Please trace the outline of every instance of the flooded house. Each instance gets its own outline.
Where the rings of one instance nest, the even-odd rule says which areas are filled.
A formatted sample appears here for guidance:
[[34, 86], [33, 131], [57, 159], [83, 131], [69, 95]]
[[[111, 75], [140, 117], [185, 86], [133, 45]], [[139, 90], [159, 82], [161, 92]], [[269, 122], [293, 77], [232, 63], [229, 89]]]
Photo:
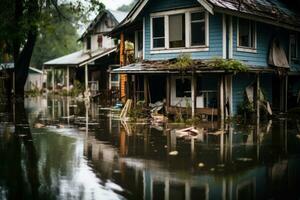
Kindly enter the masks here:
[[[279, 0], [255, 1], [209, 0], [205, 1], [195, 0], [139, 0], [124, 20], [110, 32], [111, 36], [120, 39], [120, 62], [122, 66], [112, 72], [121, 75], [120, 87], [126, 88], [125, 96], [135, 102], [144, 101], [148, 104], [164, 100], [169, 112], [175, 111], [179, 108], [190, 110], [193, 116], [199, 115], [216, 115], [223, 119], [237, 114], [240, 107], [248, 103], [252, 105], [258, 118], [262, 107], [270, 115], [275, 111], [285, 112], [290, 107], [299, 104], [300, 79], [300, 53], [300, 18], [296, 12]], [[127, 64], [124, 55], [124, 41], [130, 41], [134, 43], [135, 53], [135, 62]]]
[[[27, 80], [24, 87], [24, 91], [26, 92], [36, 90], [40, 91], [44, 88], [43, 87], [46, 80], [46, 75], [42, 70], [36, 69], [38, 68], [29, 67], [28, 75]], [[5, 87], [6, 88], [10, 85], [11, 85], [13, 90], [14, 90], [14, 79], [9, 79], [9, 77], [15, 77], [14, 72], [14, 63], [4, 63], [0, 64], [0, 92], [5, 91]]]
[[[102, 10], [90, 24], [79, 40], [83, 43], [83, 49], [65, 56], [51, 60], [43, 64], [45, 68], [54, 74], [56, 70], [63, 70], [64, 78], [61, 84], [69, 91], [72, 84], [73, 86], [76, 80], [80, 81], [85, 87], [85, 90], [90, 90], [94, 96], [99, 95], [105, 96], [108, 92], [114, 89], [118, 89], [118, 76], [111, 77], [108, 71], [112, 69], [116, 68], [116, 64], [119, 64], [119, 59], [117, 46], [117, 42], [112, 38], [105, 35], [121, 22], [125, 17], [128, 14], [120, 11]], [[56, 84], [53, 75], [52, 78], [50, 88], [56, 88]]]

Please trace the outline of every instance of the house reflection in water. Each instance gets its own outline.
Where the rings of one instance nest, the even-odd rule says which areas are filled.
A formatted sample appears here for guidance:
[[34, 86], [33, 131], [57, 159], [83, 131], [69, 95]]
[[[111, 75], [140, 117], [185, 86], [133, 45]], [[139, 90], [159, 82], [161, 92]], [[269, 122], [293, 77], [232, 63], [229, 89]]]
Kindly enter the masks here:
[[[211, 124], [211, 128], [205, 127], [203, 138], [191, 142], [177, 138], [172, 132], [172, 126], [168, 125], [160, 130], [156, 127], [148, 127], [150, 125], [121, 123], [111, 117], [102, 121], [100, 130], [93, 130], [89, 134], [85, 144], [85, 155], [91, 163], [94, 169], [101, 178], [113, 180], [126, 189], [125, 196], [130, 199], [162, 199], [166, 200], [187, 199], [254, 199], [283, 198], [288, 194], [295, 198], [299, 196], [296, 186], [300, 183], [299, 165], [300, 161], [297, 157], [299, 150], [299, 141], [295, 140], [295, 134], [288, 134], [287, 129], [290, 122], [283, 120], [275, 123], [271, 121], [265, 125], [255, 125], [246, 127], [228, 126], [222, 135], [213, 131], [221, 128]], [[176, 156], [172, 156], [168, 153], [175, 150], [180, 153]]]

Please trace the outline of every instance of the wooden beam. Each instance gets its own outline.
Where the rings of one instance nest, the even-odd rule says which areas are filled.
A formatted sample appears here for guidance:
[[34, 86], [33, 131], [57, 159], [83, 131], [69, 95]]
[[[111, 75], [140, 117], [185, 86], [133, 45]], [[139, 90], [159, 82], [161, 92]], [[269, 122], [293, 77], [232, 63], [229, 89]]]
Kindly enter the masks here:
[[85, 91], [88, 91], [88, 66], [86, 63], [85, 68]]
[[54, 78], [55, 74], [55, 70], [53, 66], [52, 69], [52, 90], [54, 93], [55, 89], [55, 80]]
[[192, 118], [196, 117], [195, 116], [196, 104], [196, 87], [197, 89], [196, 84], [196, 76], [193, 72], [192, 79], [191, 93], [192, 99]]
[[146, 75], [144, 75], [144, 100], [146, 105], [150, 104], [149, 103], [149, 94], [148, 87], [149, 89], [148, 85], [149, 83], [148, 76]]
[[70, 89], [70, 77], [69, 66], [67, 66], [66, 73], [66, 80], [67, 90], [69, 93]]
[[284, 112], [287, 112], [288, 110], [288, 75], [285, 75], [285, 86], [284, 90], [285, 88], [284, 93], [285, 101], [284, 102], [285, 106], [284, 104]]
[[256, 85], [255, 89], [257, 90], [255, 90], [256, 96], [255, 94], [256, 100], [255, 98], [256, 104], [256, 114], [257, 122], [259, 122], [260, 118], [260, 74], [257, 74], [256, 77]]
[[171, 78], [169, 74], [166, 76], [166, 105], [168, 109], [170, 107], [170, 103], [171, 99], [170, 100], [171, 96], [170, 94], [171, 88]]
[[224, 120], [224, 75], [220, 75], [219, 82], [219, 102], [220, 118], [222, 120]]

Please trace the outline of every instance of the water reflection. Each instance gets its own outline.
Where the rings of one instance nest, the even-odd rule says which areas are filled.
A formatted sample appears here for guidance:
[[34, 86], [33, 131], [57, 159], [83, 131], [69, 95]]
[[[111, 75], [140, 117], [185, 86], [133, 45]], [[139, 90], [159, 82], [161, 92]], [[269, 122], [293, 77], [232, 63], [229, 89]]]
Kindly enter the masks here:
[[[66, 99], [28, 99], [25, 104], [29, 112], [28, 118], [30, 129], [25, 125], [21, 127], [31, 131], [33, 143], [29, 149], [24, 143], [30, 139], [22, 141], [13, 139], [18, 131], [9, 123], [1, 123], [0, 136], [0, 161], [4, 160], [5, 164], [0, 163], [0, 199], [9, 199], [9, 190], [16, 192], [21, 190], [19, 198], [29, 196], [41, 199], [158, 199], [170, 200], [183, 199], [189, 200], [196, 199], [281, 199], [285, 198], [296, 199], [300, 197], [297, 188], [300, 182], [300, 162], [299, 157], [300, 147], [299, 132], [299, 121], [282, 119], [274, 120], [261, 124], [248, 125], [212, 123], [202, 125], [198, 127], [200, 134], [195, 138], [184, 139], [177, 136], [174, 130], [184, 126], [176, 124], [166, 124], [160, 127], [155, 125], [141, 124], [133, 124], [119, 120], [115, 112], [102, 109], [92, 102], [78, 102], [67, 97]], [[14, 169], [22, 181], [11, 183], [6, 169]], [[34, 128], [37, 123], [42, 124], [43, 128]], [[18, 164], [13, 166], [16, 161], [17, 156], [19, 160]], [[176, 150], [178, 155], [170, 154]]]

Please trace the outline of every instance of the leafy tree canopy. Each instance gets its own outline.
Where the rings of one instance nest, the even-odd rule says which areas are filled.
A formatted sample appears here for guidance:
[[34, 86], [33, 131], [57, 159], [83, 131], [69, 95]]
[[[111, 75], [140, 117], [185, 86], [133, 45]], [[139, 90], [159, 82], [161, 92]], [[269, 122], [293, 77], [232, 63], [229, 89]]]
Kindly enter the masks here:
[[126, 4], [125, 6], [125, 4], [119, 7], [117, 10], [125, 12], [129, 12], [137, 2], [139, 0], [133, 0], [130, 4]]

